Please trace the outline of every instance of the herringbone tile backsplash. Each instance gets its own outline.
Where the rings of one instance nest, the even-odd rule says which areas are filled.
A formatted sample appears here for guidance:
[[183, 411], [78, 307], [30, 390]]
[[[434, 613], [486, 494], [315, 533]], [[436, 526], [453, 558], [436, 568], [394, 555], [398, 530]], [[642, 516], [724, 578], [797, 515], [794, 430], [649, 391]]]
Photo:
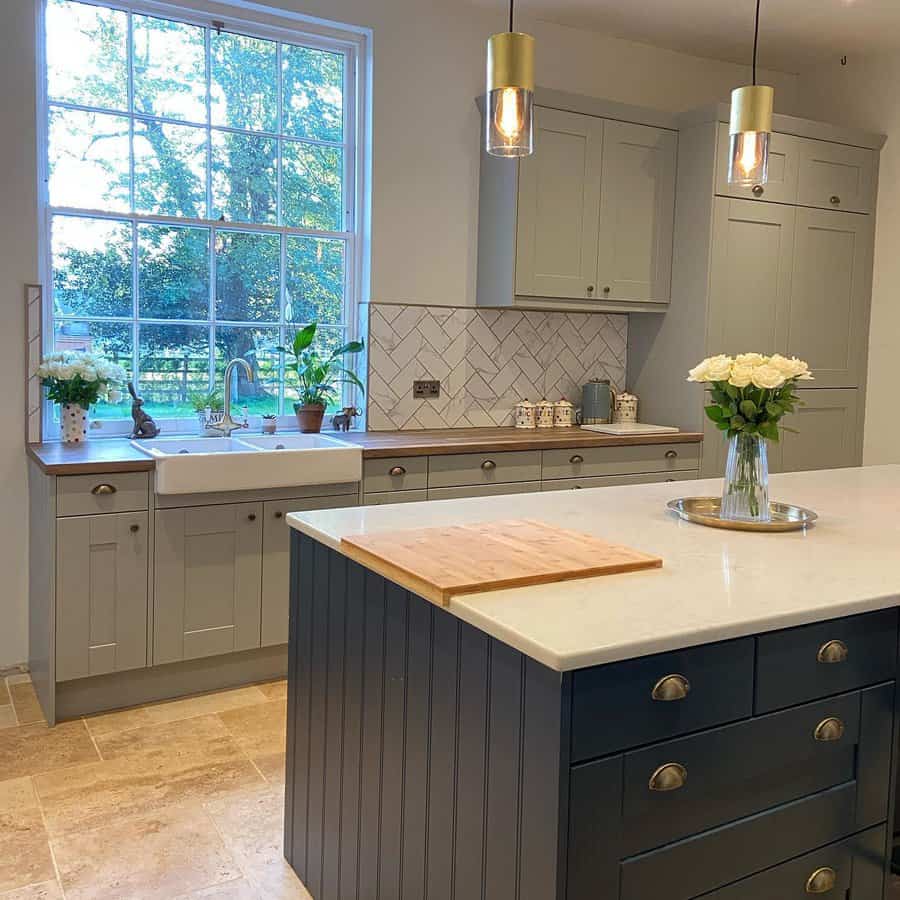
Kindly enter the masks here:
[[[568, 398], [578, 406], [582, 384], [593, 377], [608, 378], [617, 389], [624, 389], [628, 316], [614, 315], [368, 304], [368, 429], [379, 430], [512, 425], [514, 405], [523, 397], [531, 400]], [[412, 397], [412, 381], [418, 379], [439, 379], [442, 393], [437, 400], [417, 400]]]

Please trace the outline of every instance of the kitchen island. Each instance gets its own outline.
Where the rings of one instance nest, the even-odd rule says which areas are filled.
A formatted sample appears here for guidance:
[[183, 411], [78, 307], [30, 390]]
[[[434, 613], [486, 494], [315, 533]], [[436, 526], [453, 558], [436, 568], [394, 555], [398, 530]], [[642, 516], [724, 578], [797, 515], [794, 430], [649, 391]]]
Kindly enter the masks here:
[[[772, 497], [813, 508], [822, 518], [806, 532], [772, 535], [717, 531], [682, 522], [664, 508], [667, 500], [686, 494], [716, 494], [720, 481], [664, 484], [301, 513], [289, 516], [293, 534], [285, 855], [316, 899], [482, 897], [492, 900], [694, 900], [784, 900], [816, 894], [860, 900], [881, 900], [892, 828], [900, 541], [900, 466], [774, 475]], [[578, 530], [663, 557], [657, 570], [467, 595], [441, 609], [342, 554], [341, 537], [415, 527], [471, 523], [523, 517]]]

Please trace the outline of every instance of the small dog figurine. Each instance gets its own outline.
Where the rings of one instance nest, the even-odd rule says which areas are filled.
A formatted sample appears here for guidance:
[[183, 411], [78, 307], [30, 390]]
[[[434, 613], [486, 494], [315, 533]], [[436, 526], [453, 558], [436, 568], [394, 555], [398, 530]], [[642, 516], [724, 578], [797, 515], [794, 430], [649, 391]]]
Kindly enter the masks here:
[[150, 415], [144, 412], [142, 408], [144, 401], [137, 396], [133, 382], [128, 382], [128, 390], [133, 400], [131, 413], [134, 424], [133, 430], [131, 435], [132, 439], [143, 439], [156, 437], [160, 433], [160, 429]]
[[335, 431], [349, 431], [352, 424], [353, 417], [360, 415], [360, 410], [353, 407], [345, 407], [341, 414], [335, 415], [332, 419], [332, 425]]

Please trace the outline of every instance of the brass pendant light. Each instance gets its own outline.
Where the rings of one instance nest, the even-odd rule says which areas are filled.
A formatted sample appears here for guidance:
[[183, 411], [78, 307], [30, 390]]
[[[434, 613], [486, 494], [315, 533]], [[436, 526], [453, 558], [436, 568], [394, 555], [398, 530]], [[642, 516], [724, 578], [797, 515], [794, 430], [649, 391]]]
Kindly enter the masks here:
[[486, 136], [486, 150], [488, 154], [500, 157], [520, 157], [530, 155], [533, 151], [534, 55], [534, 39], [531, 35], [515, 32], [513, 0], [509, 2], [509, 31], [491, 35], [487, 45], [487, 106], [485, 112]]
[[774, 91], [772, 86], [757, 85], [757, 59], [760, 11], [760, 0], [757, 0], [755, 22], [752, 69], [752, 85], [742, 86], [732, 91], [730, 121], [730, 151], [728, 169], [728, 184], [747, 186], [763, 185], [767, 182], [769, 138], [773, 127], [773, 113]]

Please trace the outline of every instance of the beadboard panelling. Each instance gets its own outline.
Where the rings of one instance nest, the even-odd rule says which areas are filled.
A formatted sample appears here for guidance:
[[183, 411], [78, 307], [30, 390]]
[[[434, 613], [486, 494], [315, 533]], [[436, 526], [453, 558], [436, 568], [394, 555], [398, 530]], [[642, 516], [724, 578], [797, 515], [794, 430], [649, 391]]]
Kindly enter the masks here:
[[[596, 314], [369, 304], [368, 341], [368, 429], [373, 430], [413, 429], [451, 427], [489, 427], [513, 424], [513, 408], [524, 396], [531, 400], [566, 398], [579, 403], [581, 385], [592, 378], [608, 378], [617, 389], [624, 389], [628, 316]], [[441, 381], [441, 396], [436, 400], [415, 400], [412, 396], [413, 379], [436, 379]]]

